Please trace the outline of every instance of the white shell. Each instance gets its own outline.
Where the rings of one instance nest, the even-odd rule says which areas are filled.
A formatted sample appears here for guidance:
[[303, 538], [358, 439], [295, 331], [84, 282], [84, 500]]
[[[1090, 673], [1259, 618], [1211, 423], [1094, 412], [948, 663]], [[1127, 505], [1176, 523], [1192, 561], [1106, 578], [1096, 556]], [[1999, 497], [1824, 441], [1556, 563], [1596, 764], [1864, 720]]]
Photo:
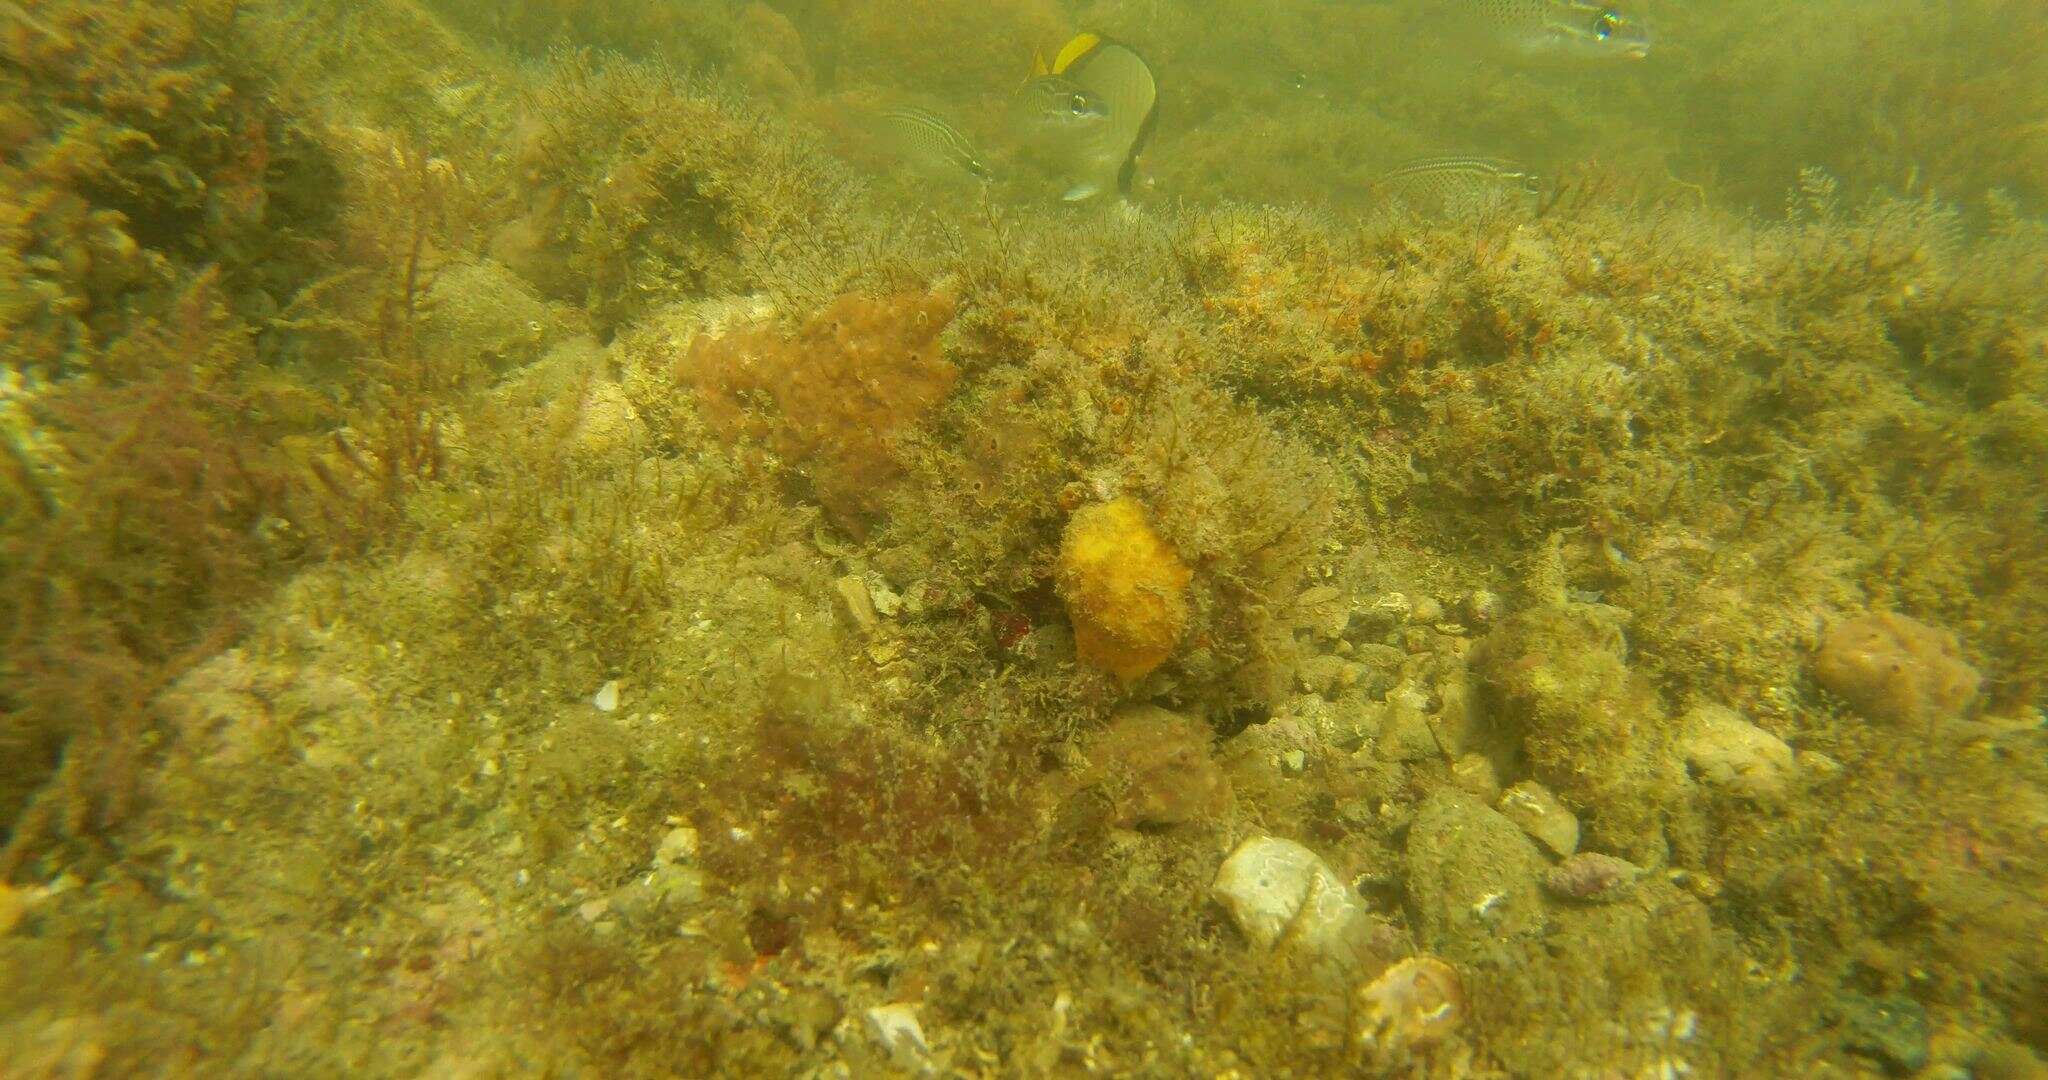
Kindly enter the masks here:
[[1212, 894], [1224, 905], [1245, 935], [1261, 947], [1272, 948], [1284, 942], [1325, 952], [1336, 946], [1346, 927], [1363, 911], [1363, 904], [1314, 852], [1297, 842], [1269, 836], [1256, 836], [1243, 841], [1222, 864], [1212, 886]]

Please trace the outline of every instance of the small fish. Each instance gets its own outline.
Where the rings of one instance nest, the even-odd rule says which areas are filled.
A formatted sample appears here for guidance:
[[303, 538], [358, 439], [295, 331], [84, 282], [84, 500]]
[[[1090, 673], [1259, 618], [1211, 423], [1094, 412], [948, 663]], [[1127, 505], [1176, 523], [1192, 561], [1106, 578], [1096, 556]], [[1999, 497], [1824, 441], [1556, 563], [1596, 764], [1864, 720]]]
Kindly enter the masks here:
[[911, 106], [899, 106], [884, 111], [880, 118], [885, 137], [905, 161], [922, 173], [939, 177], [966, 175], [985, 181], [994, 179], [994, 175], [972, 143], [955, 127], [943, 118], [927, 110]]
[[1018, 112], [1027, 129], [1027, 137], [1066, 139], [1090, 135], [1108, 121], [1109, 115], [1106, 105], [1095, 95], [1065, 77], [1047, 74], [1036, 76], [1024, 85], [1017, 98]]
[[1410, 160], [1381, 175], [1373, 186], [1387, 201], [1398, 202], [1419, 214], [1467, 216], [1541, 195], [1543, 181], [1535, 172], [1517, 163], [1497, 158], [1468, 155], [1440, 155]]
[[1641, 20], [1618, 8], [1586, 0], [1440, 0], [1439, 11], [1453, 34], [1479, 39], [1522, 60], [1579, 62], [1606, 59], [1642, 59], [1648, 55], [1651, 39]]
[[1137, 158], [1151, 134], [1156, 117], [1157, 84], [1149, 65], [1131, 47], [1093, 33], [1083, 33], [1070, 40], [1049, 64], [1041, 56], [1020, 95], [1036, 154], [1064, 171], [1071, 184], [1062, 196], [1067, 201], [1080, 201], [1114, 190], [1128, 195]]

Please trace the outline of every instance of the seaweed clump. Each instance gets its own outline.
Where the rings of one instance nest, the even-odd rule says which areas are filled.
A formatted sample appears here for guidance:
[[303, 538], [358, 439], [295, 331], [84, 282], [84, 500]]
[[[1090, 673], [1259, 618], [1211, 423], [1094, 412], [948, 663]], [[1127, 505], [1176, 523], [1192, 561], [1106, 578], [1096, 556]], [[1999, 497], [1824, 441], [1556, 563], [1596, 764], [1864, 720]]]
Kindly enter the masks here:
[[697, 391], [707, 423], [727, 439], [745, 436], [761, 439], [786, 462], [805, 471], [817, 500], [840, 526], [863, 533], [902, 471], [894, 444], [946, 400], [958, 375], [957, 368], [943, 357], [939, 337], [953, 318], [954, 302], [940, 294], [912, 292], [874, 298], [852, 295], [840, 297], [788, 337], [768, 325], [697, 336], [676, 367], [679, 381]]
[[[216, 0], [187, 4], [84, 1], [0, 14], [5, 65], [0, 67], [0, 281], [0, 319], [16, 367], [49, 376], [88, 366], [96, 349], [124, 333], [134, 319], [166, 312], [179, 301], [192, 275], [208, 265], [221, 268], [220, 293], [238, 310], [256, 313], [275, 300], [273, 292], [318, 263], [322, 194], [332, 195], [332, 172], [290, 119], [231, 64], [222, 43], [234, 40], [235, 3]], [[281, 228], [282, 208], [295, 216], [290, 228]]]
[[126, 817], [136, 795], [149, 700], [189, 663], [220, 647], [236, 622], [235, 604], [254, 596], [283, 550], [271, 540], [283, 520], [291, 478], [247, 424], [245, 381], [255, 360], [250, 341], [228, 314], [211, 277], [195, 281], [165, 319], [145, 321], [94, 357], [94, 375], [52, 387], [35, 400], [39, 457], [13, 477], [30, 495], [0, 533], [0, 609], [4, 609], [5, 661], [0, 666], [0, 742], [7, 765], [0, 777], [0, 819], [13, 825], [0, 858], [0, 878], [53, 833], [97, 835]]
[[492, 235], [491, 253], [550, 297], [584, 302], [596, 330], [604, 337], [647, 312], [679, 299], [754, 291], [799, 277], [805, 267], [837, 264], [853, 234], [846, 195], [858, 185], [780, 123], [711, 85], [654, 65], [578, 52], [558, 57], [551, 77], [534, 92], [515, 147], [523, 212]]

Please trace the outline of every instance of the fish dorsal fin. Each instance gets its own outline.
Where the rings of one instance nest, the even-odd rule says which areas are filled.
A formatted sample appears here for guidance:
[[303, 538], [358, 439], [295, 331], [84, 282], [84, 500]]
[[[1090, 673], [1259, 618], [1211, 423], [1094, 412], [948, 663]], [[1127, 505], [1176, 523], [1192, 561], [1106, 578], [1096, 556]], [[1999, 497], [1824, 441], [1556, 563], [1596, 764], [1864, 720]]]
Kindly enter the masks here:
[[1063, 74], [1076, 62], [1100, 46], [1103, 40], [1100, 35], [1092, 32], [1079, 33], [1061, 49], [1054, 60], [1049, 71], [1040, 74]]

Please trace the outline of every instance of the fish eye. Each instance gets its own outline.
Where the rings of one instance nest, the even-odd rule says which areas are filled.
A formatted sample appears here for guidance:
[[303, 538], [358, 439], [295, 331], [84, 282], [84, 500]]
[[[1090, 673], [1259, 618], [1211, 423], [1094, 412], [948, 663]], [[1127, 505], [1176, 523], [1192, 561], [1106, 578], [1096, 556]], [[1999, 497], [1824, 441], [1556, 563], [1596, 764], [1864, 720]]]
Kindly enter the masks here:
[[1594, 35], [1597, 40], [1605, 41], [1618, 31], [1621, 21], [1618, 12], [1612, 9], [1600, 11], [1595, 20], [1593, 30]]
[[1075, 93], [1069, 97], [1069, 109], [1072, 114], [1079, 116], [1088, 114], [1093, 111], [1093, 102], [1085, 93]]

